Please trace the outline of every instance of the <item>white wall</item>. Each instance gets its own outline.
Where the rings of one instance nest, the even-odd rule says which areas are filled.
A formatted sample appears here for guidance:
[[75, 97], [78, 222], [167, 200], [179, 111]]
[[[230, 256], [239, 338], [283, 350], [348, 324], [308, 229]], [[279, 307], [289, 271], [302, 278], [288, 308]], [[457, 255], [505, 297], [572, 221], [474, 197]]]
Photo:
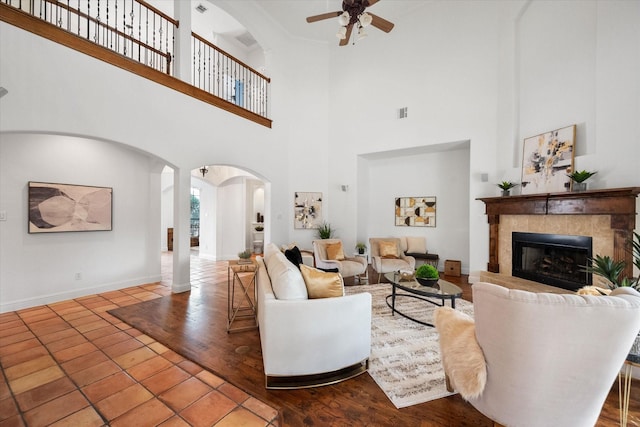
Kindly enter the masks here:
[[[339, 49], [331, 39], [327, 45], [290, 39], [251, 2], [215, 0], [248, 28], [265, 50], [265, 72], [272, 78], [270, 104], [273, 126], [270, 130], [11, 26], [0, 22], [0, 83], [10, 91], [0, 102], [0, 137], [4, 141], [9, 132], [77, 135], [121, 143], [158, 157], [177, 170], [191, 170], [203, 164], [236, 165], [266, 181], [266, 237], [279, 245], [295, 241], [308, 249], [314, 233], [293, 229], [293, 192], [298, 191], [322, 191], [325, 218], [338, 228], [347, 246], [365, 238], [378, 224], [361, 222], [363, 202], [384, 207], [389, 201], [378, 197], [363, 178], [367, 156], [392, 150], [435, 146], [453, 141], [469, 141], [468, 190], [468, 270], [485, 270], [488, 257], [488, 228], [483, 204], [475, 198], [499, 195], [495, 183], [509, 175], [519, 176], [522, 137], [576, 122], [586, 131], [577, 139], [586, 141], [576, 160], [577, 167], [600, 170], [593, 183], [598, 188], [640, 185], [640, 143], [640, 28], [637, 24], [640, 2], [620, 0], [589, 2], [559, 1], [456, 1], [418, 2], [411, 10], [398, 12], [393, 32]], [[3, 288], [6, 278], [20, 285], [27, 256], [9, 254], [16, 242], [25, 239], [24, 231], [0, 242]], [[1, 160], [26, 171], [29, 159], [6, 159], [3, 151]], [[236, 256], [238, 248], [217, 250], [218, 257]], [[396, 109], [408, 106], [409, 117], [399, 121]], [[447, 179], [460, 173], [455, 167], [442, 172]], [[534, 72], [538, 62], [551, 62], [549, 68]], [[0, 209], [7, 209], [10, 200], [1, 194]], [[10, 174], [2, 167], [0, 178], [4, 185]], [[43, 296], [48, 290], [35, 290], [29, 297]], [[489, 173], [489, 182], [480, 182], [480, 173]], [[461, 247], [451, 257], [464, 260]], [[340, 191], [341, 184], [349, 184], [349, 192]], [[152, 233], [158, 239], [159, 219]], [[65, 291], [65, 285], [56, 284], [56, 291]], [[67, 268], [61, 268], [58, 275], [68, 274]]]
[[[159, 210], [160, 170], [145, 156], [120, 145], [82, 138], [29, 134], [3, 134], [0, 140], [0, 192], [1, 196], [0, 209], [7, 212], [7, 220], [0, 223], [0, 311], [6, 311], [113, 289], [153, 282], [160, 280], [160, 252], [159, 217], [151, 213]], [[113, 187], [113, 231], [27, 234], [28, 220], [27, 181], [33, 181]], [[81, 279], [75, 279], [78, 272]]]
[[[468, 208], [469, 190], [469, 148], [467, 143], [465, 148], [448, 151], [402, 155], [391, 155], [368, 160], [365, 167], [368, 171], [366, 180], [368, 184], [367, 203], [363, 208], [358, 210], [359, 221], [365, 219], [368, 226], [365, 234], [358, 237], [358, 241], [368, 242], [369, 237], [379, 237], [422, 236], [426, 238], [428, 252], [439, 254], [440, 260], [439, 270], [443, 271], [445, 259], [461, 260], [464, 273], [468, 272], [469, 258], [469, 212]], [[395, 226], [395, 197], [436, 196], [436, 227], [417, 227]]]
[[216, 207], [217, 227], [217, 260], [237, 259], [238, 253], [247, 249], [246, 244], [247, 235], [246, 200], [246, 185], [244, 177], [237, 177], [226, 181], [217, 188], [217, 196], [218, 202]]

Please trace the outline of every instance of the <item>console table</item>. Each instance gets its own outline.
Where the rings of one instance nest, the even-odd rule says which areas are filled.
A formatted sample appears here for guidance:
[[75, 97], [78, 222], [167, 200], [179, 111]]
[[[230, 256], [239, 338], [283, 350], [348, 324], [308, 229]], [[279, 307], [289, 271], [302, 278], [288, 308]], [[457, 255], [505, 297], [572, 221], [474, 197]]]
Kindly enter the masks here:
[[[238, 332], [257, 328], [255, 299], [256, 297], [256, 277], [258, 266], [256, 262], [252, 260], [248, 263], [241, 263], [235, 259], [228, 262], [228, 316], [227, 333]], [[234, 322], [239, 322], [242, 321], [242, 325], [233, 327]]]

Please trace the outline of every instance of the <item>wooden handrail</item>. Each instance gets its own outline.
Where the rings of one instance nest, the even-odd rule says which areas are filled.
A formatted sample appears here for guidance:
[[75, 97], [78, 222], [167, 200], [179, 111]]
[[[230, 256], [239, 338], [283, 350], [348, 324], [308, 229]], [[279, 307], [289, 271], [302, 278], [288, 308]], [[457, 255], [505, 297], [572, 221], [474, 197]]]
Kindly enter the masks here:
[[259, 72], [227, 52], [214, 45], [210, 42], [193, 32], [191, 33], [193, 37], [209, 47], [217, 51], [233, 60], [243, 67], [249, 70], [268, 82], [270, 83], [270, 78], [264, 75]]
[[136, 0], [137, 3], [139, 3], [147, 8], [151, 10], [173, 24], [178, 28], [179, 26], [179, 21], [167, 15], [158, 9], [146, 2], [142, 0]]
[[[96, 24], [98, 28], [104, 27], [112, 31], [117, 35], [135, 43], [151, 51], [167, 58], [167, 62], [171, 63], [171, 54], [168, 52], [163, 52], [115, 28], [103, 23], [99, 20], [90, 16], [79, 10], [62, 3], [57, 0], [43, 0], [46, 2], [52, 3], [56, 6], [71, 12], [83, 18]], [[169, 65], [167, 65], [167, 73], [171, 72], [170, 71]], [[143, 5], [147, 6], [144, 2], [138, 1]], [[172, 23], [177, 21], [171, 19]]]
[[56, 26], [31, 15], [23, 11], [0, 2], [0, 20], [12, 25], [103, 61], [165, 86], [246, 119], [271, 129], [272, 120], [252, 112], [169, 75], [140, 63], [76, 35], [60, 29]]

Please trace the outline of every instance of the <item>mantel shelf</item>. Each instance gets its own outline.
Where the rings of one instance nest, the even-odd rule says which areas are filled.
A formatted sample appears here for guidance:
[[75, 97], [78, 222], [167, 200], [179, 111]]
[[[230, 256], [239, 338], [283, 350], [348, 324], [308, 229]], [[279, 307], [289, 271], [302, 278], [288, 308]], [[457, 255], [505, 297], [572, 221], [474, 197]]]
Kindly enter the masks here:
[[490, 226], [489, 233], [489, 256], [488, 271], [496, 273], [500, 272], [498, 260], [499, 227], [501, 215], [611, 215], [611, 227], [614, 231], [614, 259], [625, 259], [627, 266], [624, 273], [630, 277], [632, 273], [632, 263], [630, 251], [626, 250], [627, 244], [635, 227], [636, 211], [636, 199], [640, 191], [640, 187], [627, 187], [625, 188], [607, 189], [578, 192], [549, 193], [496, 197], [485, 197], [476, 199], [485, 203], [486, 212]]

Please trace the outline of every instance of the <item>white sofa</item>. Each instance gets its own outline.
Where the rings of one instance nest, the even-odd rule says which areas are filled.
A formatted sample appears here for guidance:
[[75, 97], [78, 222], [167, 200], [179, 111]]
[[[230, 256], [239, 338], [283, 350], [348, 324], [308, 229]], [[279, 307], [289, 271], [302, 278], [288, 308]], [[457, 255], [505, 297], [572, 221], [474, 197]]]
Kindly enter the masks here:
[[[335, 383], [367, 371], [371, 347], [371, 294], [367, 293], [331, 298], [308, 299], [306, 291], [299, 288], [301, 282], [304, 289], [304, 281], [298, 268], [288, 261], [273, 243], [265, 247], [265, 257], [256, 257], [259, 267], [257, 275], [257, 314], [266, 383], [266, 387], [272, 389], [309, 387]], [[267, 272], [266, 264], [270, 266]]]

